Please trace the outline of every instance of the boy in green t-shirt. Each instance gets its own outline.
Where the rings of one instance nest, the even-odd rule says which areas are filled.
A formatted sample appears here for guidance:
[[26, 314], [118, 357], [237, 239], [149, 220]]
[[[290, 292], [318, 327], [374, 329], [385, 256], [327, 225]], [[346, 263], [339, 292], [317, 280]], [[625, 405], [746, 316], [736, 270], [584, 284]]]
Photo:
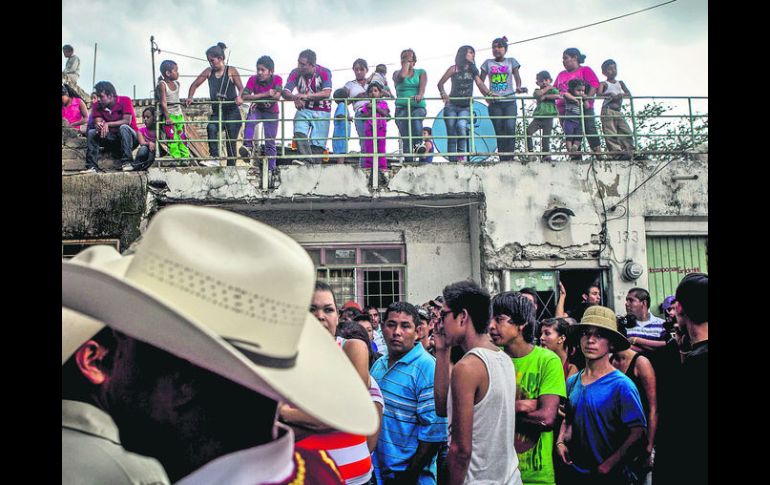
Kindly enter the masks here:
[[[537, 105], [533, 115], [534, 119], [530, 123], [527, 128], [527, 149], [531, 154], [534, 150], [532, 135], [542, 129], [542, 143], [541, 152], [545, 153], [550, 152], [550, 137], [553, 125], [553, 119], [558, 115], [555, 100], [561, 97], [558, 89], [552, 86], [552, 82], [551, 75], [546, 71], [542, 71], [536, 74], [536, 83], [539, 88], [534, 91], [533, 95], [537, 100]], [[543, 161], [551, 161], [551, 156], [547, 155], [543, 157]]]
[[516, 429], [514, 444], [518, 457], [522, 480], [525, 485], [536, 484], [555, 485], [553, 461], [553, 428], [561, 398], [566, 398], [565, 379], [561, 361], [555, 353], [542, 347], [532, 345], [535, 320], [535, 309], [531, 301], [518, 292], [503, 292], [492, 299], [492, 318], [489, 328], [489, 334], [495, 344], [501, 346], [512, 359], [516, 376]]

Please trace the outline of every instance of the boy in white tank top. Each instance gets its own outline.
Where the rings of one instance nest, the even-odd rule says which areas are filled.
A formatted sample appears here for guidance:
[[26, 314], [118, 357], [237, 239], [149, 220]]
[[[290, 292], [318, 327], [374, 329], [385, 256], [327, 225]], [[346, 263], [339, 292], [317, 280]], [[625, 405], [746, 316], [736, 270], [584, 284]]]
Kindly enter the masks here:
[[[487, 330], [490, 314], [490, 297], [488, 292], [469, 280], [447, 285], [443, 292], [444, 301], [434, 335], [436, 354], [436, 367], [434, 383], [434, 395], [437, 415], [449, 417], [450, 443], [447, 459], [450, 484], [488, 484], [521, 485], [522, 481], [512, 437], [515, 432], [515, 403], [516, 385], [514, 368], [509, 357], [490, 341]], [[450, 372], [450, 352], [452, 346], [460, 346], [466, 353]]]

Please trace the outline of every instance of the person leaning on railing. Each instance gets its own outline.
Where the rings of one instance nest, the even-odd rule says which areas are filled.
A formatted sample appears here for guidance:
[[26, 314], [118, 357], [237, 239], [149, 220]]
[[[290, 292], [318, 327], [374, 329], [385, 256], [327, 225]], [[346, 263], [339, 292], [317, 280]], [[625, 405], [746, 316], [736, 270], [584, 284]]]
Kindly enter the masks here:
[[[446, 125], [448, 153], [458, 152], [462, 153], [475, 149], [468, 146], [469, 120], [474, 81], [484, 96], [499, 96], [487, 88], [481, 80], [479, 71], [475, 65], [475, 50], [470, 46], [466, 45], [460, 47], [457, 52], [454, 64], [449, 67], [438, 83], [438, 90], [445, 104], [444, 113], [444, 120]], [[466, 161], [466, 155], [449, 155], [449, 161]], [[448, 96], [444, 89], [444, 85], [451, 76], [451, 89]]]
[[[395, 104], [396, 125], [402, 138], [402, 153], [413, 153], [414, 145], [419, 142], [422, 132], [423, 119], [427, 113], [424, 95], [427, 84], [427, 74], [425, 70], [414, 68], [417, 58], [415, 52], [411, 49], [405, 49], [401, 54], [401, 69], [394, 72], [393, 79], [397, 97]], [[406, 159], [411, 162], [411, 157]]]
[[[583, 131], [593, 152], [601, 153], [601, 141], [597, 131], [594, 108], [594, 102], [593, 98], [600, 84], [595, 72], [589, 67], [580, 65], [585, 61], [586, 56], [582, 54], [577, 48], [568, 48], [563, 52], [562, 61], [565, 69], [557, 75], [554, 86], [563, 94], [569, 91], [568, 83], [573, 79], [580, 79], [586, 83], [585, 96], [589, 98], [587, 106], [583, 111]], [[557, 99], [556, 104], [560, 116], [565, 116], [565, 100]], [[566, 118], [561, 118], [562, 126]]]
[[[226, 45], [220, 42], [206, 51], [206, 56], [210, 66], [203, 71], [190, 86], [186, 103], [189, 107], [192, 103], [192, 99], [196, 90], [204, 81], [208, 80], [210, 98], [213, 102], [211, 122], [207, 126], [207, 131], [209, 150], [211, 157], [219, 157], [219, 121], [221, 121], [227, 136], [226, 148], [228, 157], [227, 166], [235, 166], [235, 147], [242, 120], [239, 107], [243, 102], [241, 95], [243, 91], [243, 87], [240, 76], [236, 68], [226, 65], [224, 51]], [[222, 119], [219, 120], [220, 106], [219, 100], [224, 102], [221, 106]]]
[[[299, 153], [303, 155], [312, 155], [312, 145], [325, 151], [330, 124], [331, 101], [329, 97], [332, 93], [332, 75], [329, 69], [316, 64], [316, 53], [309, 48], [299, 53], [297, 68], [291, 71], [288, 77], [282, 94], [285, 100], [294, 101], [297, 110], [294, 119], [294, 137]], [[309, 160], [313, 163], [321, 163], [321, 157]], [[297, 94], [292, 94], [296, 87]]]

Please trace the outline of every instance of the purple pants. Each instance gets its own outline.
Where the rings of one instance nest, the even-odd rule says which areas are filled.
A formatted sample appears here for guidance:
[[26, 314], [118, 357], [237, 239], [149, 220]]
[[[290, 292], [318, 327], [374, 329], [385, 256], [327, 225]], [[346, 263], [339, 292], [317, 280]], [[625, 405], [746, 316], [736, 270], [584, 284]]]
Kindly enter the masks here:
[[244, 146], [251, 148], [254, 146], [254, 138], [256, 130], [256, 124], [263, 121], [266, 152], [269, 158], [269, 169], [274, 169], [276, 165], [276, 158], [277, 151], [275, 141], [278, 128], [278, 113], [264, 112], [257, 110], [250, 110], [247, 117], [244, 133]]
[[[377, 133], [377, 140], [378, 166], [379, 170], [387, 170], [387, 160], [384, 155], [386, 152], [386, 120], [378, 120]], [[372, 138], [362, 140], [363, 152], [369, 154], [374, 154], [374, 146]], [[371, 120], [365, 121], [364, 134], [365, 137], [373, 137], [373, 125]], [[373, 156], [362, 157], [362, 168], [371, 168], [373, 163]]]

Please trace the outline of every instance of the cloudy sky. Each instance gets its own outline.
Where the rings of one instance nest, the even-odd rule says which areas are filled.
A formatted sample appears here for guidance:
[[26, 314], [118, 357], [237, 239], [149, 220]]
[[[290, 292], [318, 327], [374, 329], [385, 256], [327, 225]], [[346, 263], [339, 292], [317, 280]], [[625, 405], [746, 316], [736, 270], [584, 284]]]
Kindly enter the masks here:
[[[63, 0], [62, 43], [72, 43], [81, 59], [81, 83], [87, 91], [92, 81], [94, 44], [98, 44], [95, 80], [111, 79], [120, 93], [131, 94], [135, 84], [138, 97], [149, 95], [156, 73], [152, 73], [149, 37], [154, 35], [160, 49], [202, 58], [207, 48], [223, 40], [231, 51], [230, 64], [254, 70], [257, 57], [266, 53], [275, 60], [277, 73], [286, 73], [296, 66], [297, 53], [308, 47], [316, 51], [319, 64], [334, 70], [333, 81], [335, 88], [352, 78], [352, 60], [363, 56], [371, 65], [390, 62], [389, 72], [395, 67], [401, 50], [411, 46], [418, 54], [418, 66], [428, 70], [429, 81], [428, 95], [437, 95], [435, 84], [452, 61], [459, 45], [468, 44], [477, 49], [477, 65], [490, 56], [491, 39], [504, 35], [512, 42], [592, 23], [662, 3], [667, 0], [588, 0], [572, 1], [552, 0], [548, 2], [476, 0], [472, 2], [449, 0], [291, 0], [284, 2], [253, 0], [98, 0]], [[619, 74], [635, 95], [708, 95], [707, 0], [679, 0], [646, 12], [585, 29], [511, 46], [508, 53], [520, 62], [523, 81], [533, 91], [535, 73], [545, 68], [555, 76], [561, 69], [561, 52], [568, 47], [578, 47], [587, 57], [586, 63], [599, 73], [601, 62], [610, 57], [618, 62]], [[155, 64], [167, 57], [178, 61], [181, 74], [196, 75], [208, 65], [204, 62], [162, 52]], [[184, 92], [192, 78], [183, 78]]]
[[[276, 72], [284, 76], [296, 66], [297, 54], [306, 47], [316, 51], [319, 64], [333, 70], [334, 89], [353, 79], [352, 61], [361, 56], [371, 65], [387, 63], [390, 77], [399, 60], [399, 51], [410, 46], [417, 52], [417, 66], [428, 71], [427, 96], [438, 96], [437, 81], [452, 63], [458, 47], [467, 43], [477, 50], [477, 66], [491, 56], [491, 40], [506, 35], [511, 43], [604, 20], [660, 4], [667, 0], [552, 0], [545, 2], [518, 0], [356, 0], [288, 0], [283, 2], [250, 0], [63, 0], [62, 43], [72, 44], [81, 59], [81, 88], [91, 90], [94, 65], [94, 44], [98, 44], [95, 80], [111, 80], [120, 94], [132, 96], [135, 85], [138, 98], [150, 97], [157, 72], [152, 72], [149, 36], [154, 36], [162, 53], [156, 56], [156, 69], [162, 59], [170, 58], [178, 62], [184, 95], [195, 76], [208, 66], [205, 61], [189, 59], [170, 52], [203, 58], [206, 49], [220, 41], [227, 43], [231, 66], [239, 66], [244, 84], [260, 55], [268, 54], [276, 61]], [[534, 76], [543, 69], [555, 76], [562, 70], [561, 55], [566, 47], [578, 47], [587, 57], [586, 62], [602, 79], [600, 65], [606, 58], [616, 59], [620, 75], [635, 96], [708, 96], [708, 19], [707, 0], [678, 0], [668, 5], [592, 27], [510, 46], [508, 54], [520, 61], [523, 84], [532, 92], [535, 88]], [[204, 84], [197, 95], [209, 96]]]

